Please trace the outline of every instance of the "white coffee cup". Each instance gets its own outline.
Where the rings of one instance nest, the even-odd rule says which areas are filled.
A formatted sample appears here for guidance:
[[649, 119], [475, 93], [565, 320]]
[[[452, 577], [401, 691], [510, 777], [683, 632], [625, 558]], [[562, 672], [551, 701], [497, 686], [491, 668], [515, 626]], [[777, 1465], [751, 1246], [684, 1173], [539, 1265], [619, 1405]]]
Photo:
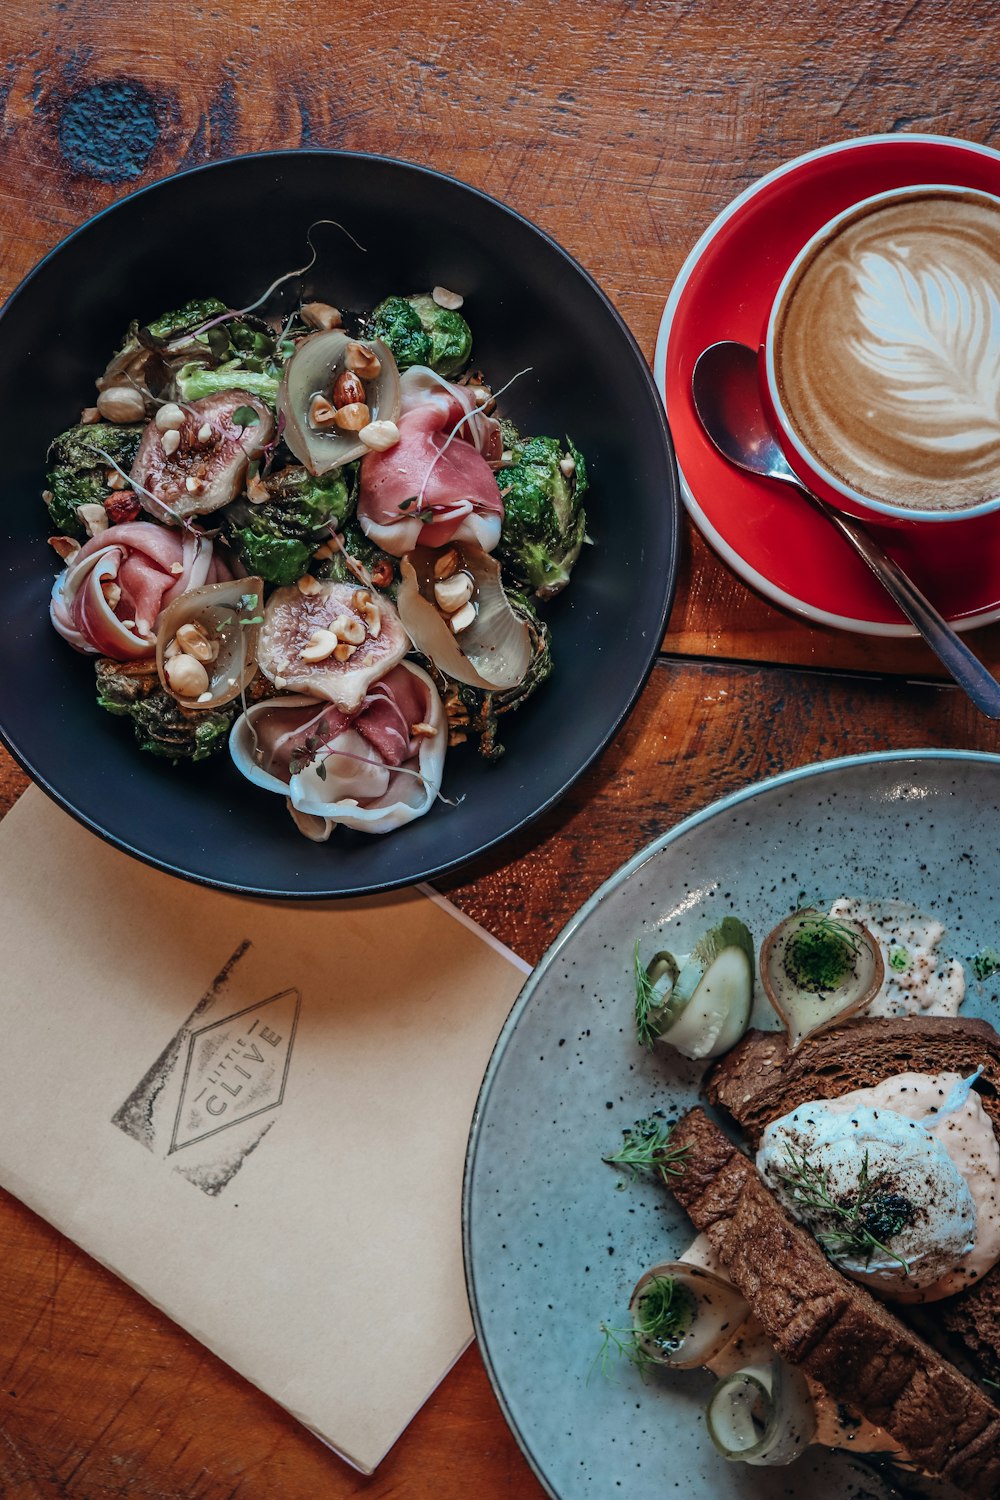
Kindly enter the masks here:
[[808, 486], [847, 511], [884, 522], [962, 521], [1000, 508], [1000, 197], [952, 185], [919, 185], [892, 190], [858, 202], [825, 224], [800, 251], [782, 280], [769, 315], [762, 352], [762, 385], [789, 462]]

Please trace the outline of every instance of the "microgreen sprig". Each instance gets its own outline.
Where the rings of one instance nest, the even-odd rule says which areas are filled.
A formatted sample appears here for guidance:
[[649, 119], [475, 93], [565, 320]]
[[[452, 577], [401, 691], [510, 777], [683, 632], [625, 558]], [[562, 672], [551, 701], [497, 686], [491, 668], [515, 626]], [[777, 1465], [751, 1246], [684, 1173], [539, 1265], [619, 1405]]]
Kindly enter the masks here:
[[690, 1291], [676, 1277], [655, 1275], [647, 1281], [635, 1303], [635, 1317], [631, 1326], [615, 1327], [603, 1322], [599, 1326], [604, 1339], [594, 1362], [605, 1378], [611, 1378], [612, 1356], [626, 1359], [638, 1369], [643, 1378], [650, 1367], [658, 1362], [650, 1349], [659, 1346], [665, 1350], [676, 1349], [696, 1316], [696, 1303]]
[[678, 972], [677, 965], [672, 955], [662, 952], [655, 955], [648, 965], [643, 965], [640, 958], [640, 943], [637, 939], [634, 950], [635, 1014], [637, 1041], [651, 1050], [671, 1019], [668, 999]]
[[623, 1166], [634, 1176], [646, 1171], [653, 1171], [663, 1178], [682, 1175], [685, 1169], [686, 1158], [691, 1148], [687, 1145], [673, 1147], [669, 1144], [673, 1126], [656, 1117], [638, 1120], [630, 1129], [623, 1132], [623, 1143], [616, 1152], [603, 1156], [602, 1160], [608, 1164]]
[[656, 989], [640, 959], [640, 944], [637, 939], [634, 950], [635, 1006], [635, 1017], [638, 1042], [648, 1048], [652, 1048], [660, 1032], [652, 1019], [651, 1013], [657, 1002]]
[[815, 1230], [816, 1239], [832, 1258], [854, 1255], [864, 1256], [866, 1265], [877, 1250], [899, 1264], [904, 1275], [910, 1275], [910, 1264], [884, 1242], [913, 1221], [913, 1207], [906, 1198], [885, 1191], [869, 1177], [869, 1153], [865, 1152], [859, 1172], [857, 1194], [846, 1202], [837, 1200], [830, 1191], [828, 1169], [818, 1167], [803, 1153], [798, 1153], [789, 1145], [785, 1147], [786, 1166], [778, 1175], [794, 1202], [809, 1214], [834, 1220], [834, 1228]]
[[853, 967], [855, 959], [862, 947], [862, 939], [855, 929], [833, 917], [817, 914], [803, 917], [797, 929], [789, 939], [785, 955], [785, 965], [790, 977], [800, 988], [821, 991], [836, 989]]

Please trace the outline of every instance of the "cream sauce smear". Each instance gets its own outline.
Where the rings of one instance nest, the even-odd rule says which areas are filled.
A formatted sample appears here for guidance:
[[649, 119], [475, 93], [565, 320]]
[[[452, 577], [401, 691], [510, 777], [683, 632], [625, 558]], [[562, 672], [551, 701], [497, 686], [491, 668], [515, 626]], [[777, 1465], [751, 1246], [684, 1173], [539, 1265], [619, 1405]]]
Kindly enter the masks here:
[[863, 1013], [879, 1017], [924, 1016], [956, 1016], [964, 998], [966, 985], [964, 968], [959, 960], [945, 956], [939, 949], [947, 929], [942, 922], [901, 901], [870, 902], [855, 898], [843, 897], [833, 901], [829, 915], [859, 922], [866, 926], [879, 944], [885, 965], [885, 981], [882, 988]]

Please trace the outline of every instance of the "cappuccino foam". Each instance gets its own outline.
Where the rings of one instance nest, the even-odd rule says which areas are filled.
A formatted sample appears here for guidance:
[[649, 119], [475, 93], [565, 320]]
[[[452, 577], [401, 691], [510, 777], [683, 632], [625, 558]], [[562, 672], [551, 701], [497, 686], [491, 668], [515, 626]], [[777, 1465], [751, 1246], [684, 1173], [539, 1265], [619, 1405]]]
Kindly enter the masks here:
[[845, 484], [867, 497], [909, 509], [960, 510], [1000, 496], [1000, 202], [985, 194], [924, 189], [900, 198], [871, 205], [840, 225], [806, 257], [786, 291], [776, 315], [773, 347], [777, 389], [787, 418], [807, 452]]

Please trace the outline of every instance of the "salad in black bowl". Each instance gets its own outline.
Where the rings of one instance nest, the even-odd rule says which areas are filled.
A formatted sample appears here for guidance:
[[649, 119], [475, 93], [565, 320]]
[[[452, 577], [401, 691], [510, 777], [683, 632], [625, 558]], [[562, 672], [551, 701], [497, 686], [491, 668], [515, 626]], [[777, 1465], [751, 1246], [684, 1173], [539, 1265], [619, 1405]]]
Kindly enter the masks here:
[[596, 286], [540, 231], [472, 189], [403, 163], [330, 153], [286, 153], [226, 162], [154, 185], [93, 220], [43, 261], [5, 308], [2, 417], [17, 455], [4, 548], [16, 574], [7, 626], [19, 642], [0, 693], [3, 735], [31, 774], [77, 816], [127, 850], [176, 873], [239, 890], [286, 897], [354, 894], [426, 878], [486, 850], [555, 800], [615, 733], [654, 661], [676, 573], [677, 508], [672, 457], [660, 406], [635, 343]]

